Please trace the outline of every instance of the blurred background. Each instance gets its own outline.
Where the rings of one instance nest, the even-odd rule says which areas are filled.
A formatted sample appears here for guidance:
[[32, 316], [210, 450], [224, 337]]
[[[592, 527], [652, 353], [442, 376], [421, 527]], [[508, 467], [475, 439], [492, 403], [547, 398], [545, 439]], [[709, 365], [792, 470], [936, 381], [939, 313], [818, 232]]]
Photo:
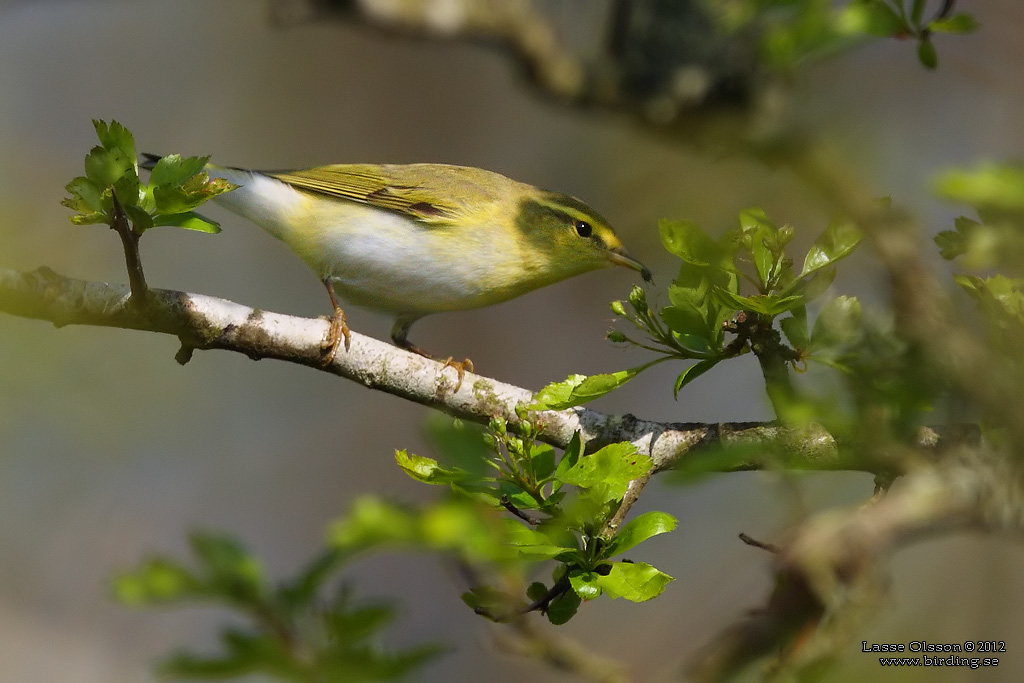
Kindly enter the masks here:
[[[90, 118], [117, 119], [134, 132], [139, 150], [211, 155], [218, 163], [259, 168], [288, 168], [340, 162], [443, 162], [478, 166], [583, 198], [606, 216], [663, 289], [679, 264], [658, 244], [657, 219], [691, 218], [715, 233], [734, 226], [738, 210], [757, 205], [810, 240], [831, 218], [819, 200], [786, 175], [748, 160], [705, 155], [642, 130], [627, 116], [569, 110], [533, 96], [501, 53], [466, 44], [399, 40], [344, 23], [275, 24], [266, 3], [243, 0], [0, 2], [0, 267], [28, 270], [44, 265], [77, 279], [126, 282], [117, 236], [100, 226], [73, 227], [60, 201], [95, 139]], [[151, 662], [177, 647], [210, 648], [225, 615], [209, 609], [135, 612], [110, 601], [107, 580], [153, 551], [185, 555], [187, 531], [201, 527], [238, 534], [278, 577], [291, 573], [323, 544], [325, 528], [363, 491], [412, 502], [432, 494], [393, 465], [395, 447], [430, 455], [421, 431], [427, 409], [306, 368], [204, 351], [182, 368], [173, 361], [177, 340], [152, 334], [84, 327], [57, 330], [47, 323], [0, 315], [0, 680], [21, 683], [118, 683], [150, 680]], [[930, 199], [929, 175], [947, 166], [1024, 154], [1023, 14], [1017, 0], [979, 0], [965, 7], [983, 24], [978, 34], [936, 37], [941, 67], [933, 74], [918, 66], [912, 43], [883, 42], [800, 72], [789, 102], [794, 111], [842, 148], [853, 166], [885, 194], [920, 213], [932, 232], [949, 228], [956, 212]], [[663, 509], [680, 518], [679, 530], [645, 544], [648, 561], [677, 578], [662, 597], [645, 606], [599, 599], [563, 629], [597, 651], [622, 658], [635, 680], [672, 680], [685, 656], [766, 597], [771, 585], [768, 556], [737, 541], [739, 531], [770, 542], [802, 511], [854, 503], [871, 495], [872, 478], [863, 474], [777, 475], [753, 473], [714, 477], [686, 487], [661, 482], [649, 488], [637, 510]], [[1022, 548], [994, 539], [962, 536], [917, 544], [893, 558], [893, 601], [862, 636], [868, 642], [1007, 640], [1004, 665], [990, 671], [884, 671], [884, 681], [1019, 681], [1024, 664]], [[607, 302], [625, 297], [634, 281], [627, 270], [595, 272], [493, 308], [428, 318], [416, 325], [416, 343], [443, 355], [473, 358], [479, 373], [533, 389], [572, 374], [606, 372], [638, 365], [646, 356], [603, 341], [612, 318]], [[211, 207], [225, 231], [217, 236], [155, 229], [141, 243], [149, 284], [218, 296], [256, 307], [310, 317], [329, 313], [320, 283], [282, 244], [240, 219]], [[348, 573], [359, 596], [398, 596], [402, 617], [388, 635], [396, 647], [444, 637], [454, 650], [424, 670], [421, 680], [563, 680], [549, 669], [496, 652], [486, 623], [461, 605], [459, 580], [432, 558], [397, 554], [366, 559]], [[769, 420], [756, 361], [749, 358], [717, 367], [672, 401], [671, 384], [681, 368], [661, 365], [596, 404], [595, 409], [669, 421]], [[544, 4], [569, 36], [599, 33], [607, 3], [563, 0]], [[834, 284], [837, 291], [879, 301], [887, 286], [863, 249]], [[838, 675], [851, 681], [879, 675], [877, 661], [851, 647]], [[355, 331], [386, 339], [391, 321], [353, 308], [348, 318]]]

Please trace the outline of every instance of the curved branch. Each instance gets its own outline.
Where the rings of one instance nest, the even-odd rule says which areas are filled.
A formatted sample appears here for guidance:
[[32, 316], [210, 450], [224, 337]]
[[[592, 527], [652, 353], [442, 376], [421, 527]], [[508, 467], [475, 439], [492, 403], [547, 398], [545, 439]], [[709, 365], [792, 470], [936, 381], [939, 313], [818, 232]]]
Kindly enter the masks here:
[[880, 574], [881, 560], [915, 541], [954, 531], [982, 530], [1024, 540], [1024, 501], [1019, 494], [1019, 475], [1013, 464], [982, 447], [962, 447], [939, 463], [909, 472], [894, 489], [865, 505], [820, 513], [800, 525], [777, 553], [775, 587], [766, 605], [719, 634], [688, 666], [688, 680], [704, 683], [727, 681], [761, 658], [776, 652], [786, 671], [813, 671], [865, 629], [863, 623], [884, 596], [886, 581]]
[[[222, 349], [242, 353], [254, 359], [277, 359], [319, 369], [387, 393], [437, 409], [466, 420], [485, 424], [493, 417], [502, 417], [514, 428], [521, 422], [515, 408], [533, 401], [532, 391], [468, 372], [459, 390], [453, 392], [457, 379], [455, 372], [441, 363], [408, 352], [381, 341], [353, 332], [351, 348], [326, 367], [321, 367], [320, 343], [329, 328], [327, 320], [302, 318], [249, 308], [223, 299], [178, 291], [151, 289], [151, 301], [146, 307], [128, 306], [129, 289], [125, 286], [66, 278], [45, 267], [28, 273], [0, 268], [0, 311], [19, 316], [50, 321], [59, 327], [74, 324], [144, 330], [177, 336], [183, 342], [178, 362], [186, 363], [193, 349]], [[835, 440], [821, 428], [788, 429], [772, 423], [731, 423], [709, 424], [652, 422], [629, 415], [611, 415], [583, 408], [531, 414], [543, 441], [563, 449], [578, 430], [590, 450], [614, 442], [629, 441], [654, 459], [655, 471], [669, 469], [687, 456], [714, 446], [745, 447], [743, 458], [733, 457], [715, 469], [722, 471], [761, 469], [771, 465], [805, 469], [858, 469], [871, 471], [872, 466], [844, 459]]]

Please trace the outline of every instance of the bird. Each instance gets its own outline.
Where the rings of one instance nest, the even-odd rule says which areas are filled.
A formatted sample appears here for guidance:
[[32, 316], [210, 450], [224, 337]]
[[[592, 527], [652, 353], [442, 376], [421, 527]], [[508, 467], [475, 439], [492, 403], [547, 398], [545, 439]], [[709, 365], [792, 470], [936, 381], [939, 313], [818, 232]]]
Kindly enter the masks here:
[[[332, 363], [342, 338], [347, 351], [351, 336], [341, 301], [393, 314], [392, 340], [396, 346], [428, 358], [434, 357], [408, 340], [411, 324], [427, 315], [493, 305], [588, 271], [616, 265], [632, 269], [651, 282], [651, 270], [629, 254], [608, 222], [585, 202], [565, 194], [543, 190], [482, 168], [435, 163], [391, 164], [352, 163], [282, 171], [258, 171], [207, 164], [204, 170], [211, 178], [222, 178], [237, 188], [216, 197], [214, 202], [254, 223], [282, 241], [305, 262], [325, 286], [333, 308], [329, 332], [322, 345], [322, 364]], [[473, 370], [472, 360], [454, 362], [450, 356], [444, 364], [456, 368], [460, 383], [466, 369]], [[145, 153], [142, 168], [153, 170], [161, 156]]]

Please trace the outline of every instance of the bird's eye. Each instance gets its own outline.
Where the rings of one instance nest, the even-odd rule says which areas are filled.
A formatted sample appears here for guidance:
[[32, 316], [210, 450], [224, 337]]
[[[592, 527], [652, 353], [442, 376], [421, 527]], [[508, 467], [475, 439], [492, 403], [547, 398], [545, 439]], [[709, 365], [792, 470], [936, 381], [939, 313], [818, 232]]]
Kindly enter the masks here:
[[580, 220], [575, 220], [573, 224], [574, 229], [580, 237], [586, 238], [590, 237], [593, 231], [592, 226], [588, 222]]

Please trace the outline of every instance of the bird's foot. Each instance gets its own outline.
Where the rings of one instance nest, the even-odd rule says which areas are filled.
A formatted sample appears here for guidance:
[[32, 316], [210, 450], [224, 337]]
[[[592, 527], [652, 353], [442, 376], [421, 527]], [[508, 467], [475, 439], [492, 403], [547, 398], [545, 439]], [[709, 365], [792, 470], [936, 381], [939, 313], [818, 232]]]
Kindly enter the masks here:
[[321, 359], [322, 366], [329, 366], [334, 360], [339, 345], [344, 337], [344, 347], [347, 352], [350, 347], [350, 331], [345, 313], [341, 308], [337, 307], [332, 315], [328, 320], [330, 324], [329, 330], [327, 335], [320, 345]]
[[446, 368], [450, 367], [455, 369], [457, 373], [457, 381], [453, 391], [457, 393], [461, 386], [466, 371], [474, 372], [474, 366], [471, 360], [467, 358], [461, 361], [454, 361], [451, 356], [444, 361], [442, 371]]

